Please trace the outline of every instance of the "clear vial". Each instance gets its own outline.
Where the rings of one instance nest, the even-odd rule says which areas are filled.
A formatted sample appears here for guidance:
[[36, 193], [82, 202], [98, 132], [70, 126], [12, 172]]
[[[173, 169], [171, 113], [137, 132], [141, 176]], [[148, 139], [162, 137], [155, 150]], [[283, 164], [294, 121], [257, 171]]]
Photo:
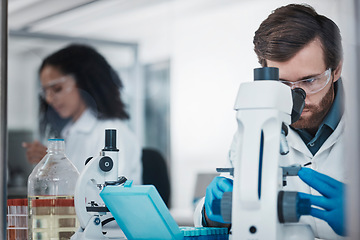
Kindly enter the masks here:
[[76, 216], [74, 204], [74, 199], [75, 187], [79, 174], [76, 168], [65, 155], [65, 143], [63, 139], [49, 139], [47, 153], [41, 161], [36, 166], [33, 170], [28, 179], [28, 240], [43, 240], [47, 239], [56, 240], [64, 240], [69, 239], [75, 232], [79, 226]]

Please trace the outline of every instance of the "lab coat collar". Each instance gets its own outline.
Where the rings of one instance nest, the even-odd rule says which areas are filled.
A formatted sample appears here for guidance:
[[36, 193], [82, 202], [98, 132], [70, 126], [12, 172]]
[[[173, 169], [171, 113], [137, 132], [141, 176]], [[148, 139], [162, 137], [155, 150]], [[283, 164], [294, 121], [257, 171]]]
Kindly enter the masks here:
[[95, 115], [88, 109], [87, 108], [84, 112], [76, 122], [71, 122], [66, 125], [62, 131], [62, 135], [65, 139], [70, 133], [74, 132], [77, 132], [88, 133], [92, 131], [97, 121], [97, 119]]
[[[306, 156], [310, 158], [314, 157], [299, 135], [298, 135], [296, 131], [290, 128], [288, 133], [287, 140], [290, 146], [296, 150], [301, 152]], [[318, 155], [326, 149], [327, 149], [333, 145], [338, 139], [340, 137], [344, 130], [345, 113], [343, 116], [340, 121], [334, 132], [332, 133], [320, 148], [316, 154], [314, 156]]]
[[306, 157], [312, 158], [313, 156], [312, 154], [303, 141], [298, 133], [294, 130], [290, 128], [289, 129], [288, 135], [286, 138], [288, 142], [289, 146], [298, 151], [303, 153]]
[[343, 113], [343, 116], [340, 121], [338, 125], [334, 131], [328, 138], [320, 148], [316, 154], [315, 155], [321, 154], [325, 149], [329, 148], [337, 142], [339, 137], [341, 136], [344, 131], [344, 121], [345, 117]]

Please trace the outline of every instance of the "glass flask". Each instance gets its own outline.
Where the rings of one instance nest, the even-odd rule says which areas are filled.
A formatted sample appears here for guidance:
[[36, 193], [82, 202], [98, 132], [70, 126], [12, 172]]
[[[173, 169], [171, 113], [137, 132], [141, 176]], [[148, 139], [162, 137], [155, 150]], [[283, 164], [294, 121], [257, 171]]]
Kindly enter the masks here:
[[65, 155], [65, 143], [63, 139], [49, 139], [47, 153], [42, 160], [38, 163], [29, 176], [28, 181], [28, 240], [64, 240], [69, 239], [75, 232], [79, 226], [76, 216], [74, 204], [74, 199], [75, 187], [79, 174], [76, 168]]

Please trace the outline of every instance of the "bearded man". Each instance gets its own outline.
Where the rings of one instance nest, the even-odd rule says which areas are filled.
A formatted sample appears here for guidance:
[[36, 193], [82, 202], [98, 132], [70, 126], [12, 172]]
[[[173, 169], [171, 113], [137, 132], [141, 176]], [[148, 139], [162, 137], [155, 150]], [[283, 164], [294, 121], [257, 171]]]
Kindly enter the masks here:
[[[345, 186], [343, 182], [347, 182], [348, 175], [344, 161], [344, 96], [341, 75], [343, 60], [341, 38], [339, 29], [333, 21], [326, 17], [317, 13], [310, 5], [291, 4], [279, 8], [272, 12], [261, 24], [254, 37], [254, 50], [262, 67], [275, 67], [279, 69], [279, 77], [281, 82], [293, 88], [302, 88], [306, 93], [305, 106], [299, 120], [290, 126], [287, 139], [290, 150], [289, 154], [280, 157], [280, 165], [285, 166], [296, 164], [303, 166], [299, 173], [299, 178], [289, 178], [285, 190], [301, 192], [301, 197], [310, 199], [311, 205], [316, 206], [311, 209], [310, 216], [302, 216], [300, 220], [310, 225], [316, 238], [323, 239], [341, 239], [346, 235], [345, 226], [344, 196]], [[213, 203], [214, 199], [221, 199], [224, 192], [232, 191], [233, 183], [231, 179], [223, 177], [216, 177], [208, 187], [204, 201], [199, 204], [194, 216], [195, 226], [228, 226], [219, 215], [215, 214]], [[240, 137], [235, 133], [229, 156], [231, 166], [234, 161], [236, 153], [235, 148]]]

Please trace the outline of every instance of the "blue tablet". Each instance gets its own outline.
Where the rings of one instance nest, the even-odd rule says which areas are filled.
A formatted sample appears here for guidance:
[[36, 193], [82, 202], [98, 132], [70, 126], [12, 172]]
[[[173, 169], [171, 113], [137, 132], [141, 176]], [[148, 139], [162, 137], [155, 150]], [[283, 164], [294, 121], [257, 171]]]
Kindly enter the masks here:
[[123, 186], [106, 186], [100, 194], [101, 197], [127, 238], [129, 240], [182, 240], [184, 237], [177, 224], [171, 215], [168, 209], [154, 186], [150, 185], [136, 185], [132, 186], [131, 182], [127, 181]]

